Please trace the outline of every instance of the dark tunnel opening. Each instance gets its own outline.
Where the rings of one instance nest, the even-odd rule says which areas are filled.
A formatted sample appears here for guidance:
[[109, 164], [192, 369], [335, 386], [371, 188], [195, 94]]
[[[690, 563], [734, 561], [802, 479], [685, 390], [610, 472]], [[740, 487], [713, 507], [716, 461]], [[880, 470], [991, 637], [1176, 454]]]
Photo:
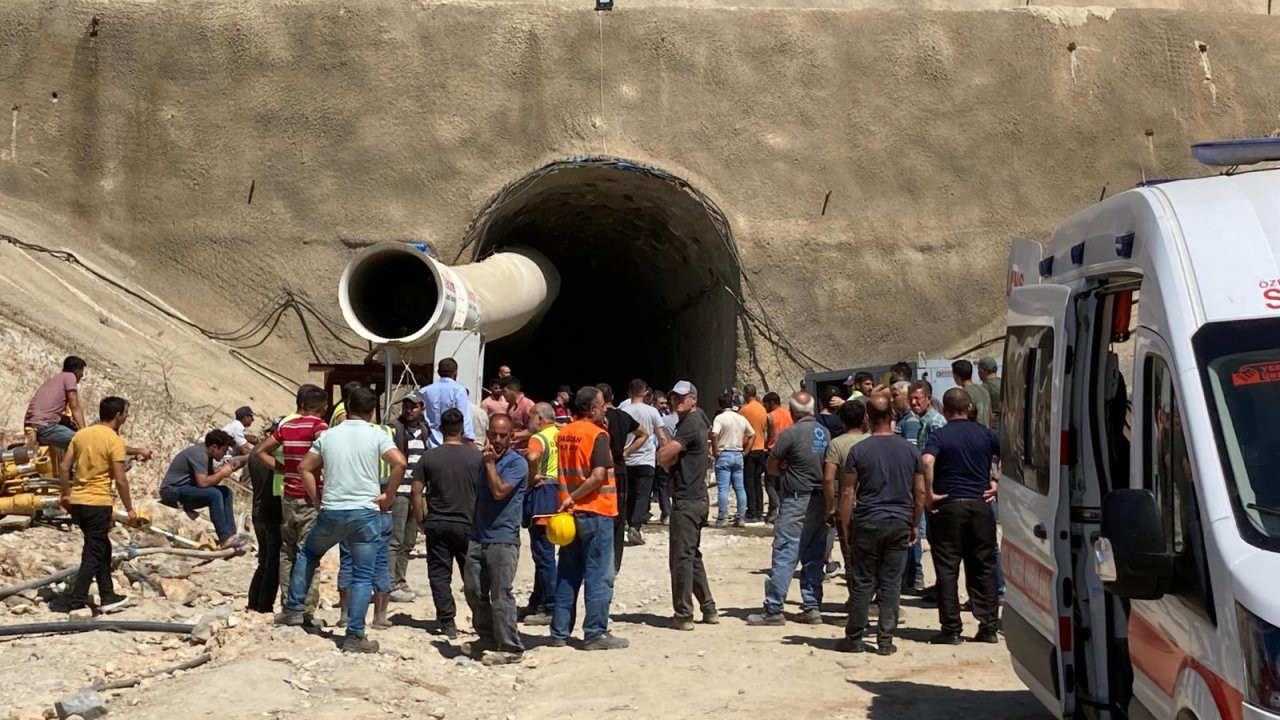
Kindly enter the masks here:
[[736, 364], [736, 323], [740, 276], [727, 221], [714, 203], [682, 180], [664, 172], [609, 158], [553, 162], [505, 189], [477, 219], [468, 235], [476, 260], [508, 246], [528, 246], [541, 252], [559, 269], [561, 280], [560, 294], [542, 319], [519, 333], [487, 344], [485, 378], [493, 378], [499, 365], [509, 365], [532, 397], [549, 398], [557, 387], [610, 382], [621, 402], [630, 379], [641, 378], [662, 391], [684, 378], [697, 384], [702, 404], [712, 403], [716, 393], [733, 384]]

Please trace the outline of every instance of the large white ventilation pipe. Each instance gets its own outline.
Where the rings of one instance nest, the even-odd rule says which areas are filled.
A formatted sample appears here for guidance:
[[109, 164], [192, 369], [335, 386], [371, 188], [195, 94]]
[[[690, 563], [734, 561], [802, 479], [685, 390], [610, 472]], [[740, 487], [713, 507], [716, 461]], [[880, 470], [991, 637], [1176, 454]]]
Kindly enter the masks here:
[[339, 301], [345, 321], [360, 337], [377, 344], [411, 347], [431, 344], [439, 332], [446, 330], [475, 330], [488, 341], [515, 333], [546, 310], [555, 298], [559, 288], [559, 273], [542, 254], [529, 248], [511, 247], [476, 263], [450, 267], [428, 255], [422, 246], [411, 244], [381, 244], [363, 250], [348, 263], [339, 284]]

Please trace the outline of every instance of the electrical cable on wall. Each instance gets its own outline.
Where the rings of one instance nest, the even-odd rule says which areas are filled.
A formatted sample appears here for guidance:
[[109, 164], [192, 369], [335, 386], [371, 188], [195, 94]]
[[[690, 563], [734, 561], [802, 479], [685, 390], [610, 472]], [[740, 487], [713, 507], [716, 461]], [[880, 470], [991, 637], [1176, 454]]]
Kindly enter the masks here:
[[321, 362], [318, 346], [307, 318], [308, 314], [337, 342], [351, 349], [360, 350], [364, 348], [341, 337], [333, 325], [308, 299], [284, 287], [256, 311], [238, 328], [226, 332], [213, 331], [176, 313], [160, 303], [86, 264], [70, 251], [56, 250], [0, 233], [0, 239], [20, 250], [46, 255], [77, 267], [117, 290], [141, 302], [170, 319], [194, 330], [210, 340], [231, 346], [229, 353], [256, 373], [290, 393], [295, 391], [297, 382], [282, 372], [250, 357], [242, 351], [260, 347], [272, 336], [285, 312], [292, 310], [299, 322], [310, 351], [317, 362]]

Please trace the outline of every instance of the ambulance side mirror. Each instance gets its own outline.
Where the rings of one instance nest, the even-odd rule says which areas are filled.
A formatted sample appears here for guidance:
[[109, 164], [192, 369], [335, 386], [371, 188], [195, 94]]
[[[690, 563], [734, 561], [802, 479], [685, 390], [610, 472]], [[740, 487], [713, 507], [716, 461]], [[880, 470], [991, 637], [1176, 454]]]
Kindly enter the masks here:
[[1112, 491], [1103, 498], [1101, 536], [1094, 544], [1096, 568], [1108, 591], [1125, 598], [1150, 600], [1161, 598], [1170, 587], [1173, 577], [1174, 554], [1169, 551], [1163, 532], [1163, 527], [1154, 495], [1146, 489], [1121, 489]]

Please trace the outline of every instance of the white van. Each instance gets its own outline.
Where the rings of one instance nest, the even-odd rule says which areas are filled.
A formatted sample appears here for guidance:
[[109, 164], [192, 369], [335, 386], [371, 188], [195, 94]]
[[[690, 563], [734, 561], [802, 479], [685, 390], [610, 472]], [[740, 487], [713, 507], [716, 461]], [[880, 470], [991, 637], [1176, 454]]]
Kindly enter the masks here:
[[[1050, 246], [1016, 239], [1011, 252], [1004, 378], [1000, 496], [1006, 600], [1003, 628], [1016, 673], [1057, 717], [1280, 719], [1280, 170], [1264, 170], [1148, 185], [1109, 198], [1069, 219], [1055, 231]], [[1280, 159], [1280, 146], [1271, 141], [1197, 145], [1198, 156], [1228, 153], [1232, 164]], [[1120, 342], [1132, 349], [1123, 355], [1114, 351]]]

